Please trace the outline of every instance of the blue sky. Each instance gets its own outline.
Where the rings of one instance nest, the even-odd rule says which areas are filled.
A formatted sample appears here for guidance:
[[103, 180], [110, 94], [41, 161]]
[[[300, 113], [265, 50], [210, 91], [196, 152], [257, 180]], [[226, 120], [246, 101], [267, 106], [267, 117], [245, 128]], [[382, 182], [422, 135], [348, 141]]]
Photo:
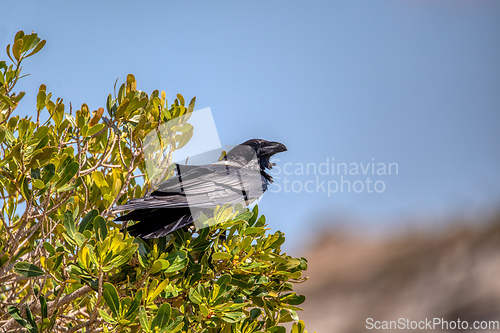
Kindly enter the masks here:
[[[236, 144], [253, 137], [284, 142], [290, 151], [277, 156], [280, 166], [324, 162], [328, 159], [349, 164], [398, 163], [398, 175], [375, 175], [370, 179], [384, 183], [383, 193], [339, 192], [328, 195], [315, 187], [313, 192], [285, 193], [283, 181], [295, 182], [295, 189], [317, 179], [312, 175], [275, 175], [282, 190], [266, 194], [260, 205], [272, 228], [284, 231], [291, 239], [287, 249], [293, 252], [322, 225], [339, 225], [347, 221], [366, 230], [387, 231], [413, 223], [415, 228], [426, 219], [437, 220], [455, 216], [480, 214], [498, 205], [500, 197], [499, 151], [500, 133], [500, 2], [496, 1], [349, 1], [249, 1], [245, 2], [199, 1], [78, 1], [55, 2], [16, 1], [2, 4], [4, 14], [0, 26], [0, 47], [3, 51], [18, 30], [34, 31], [48, 41], [45, 49], [25, 63], [24, 71], [32, 74], [18, 84], [27, 94], [18, 112], [34, 114], [35, 93], [43, 82], [55, 97], [62, 97], [75, 108], [85, 102], [92, 110], [104, 105], [117, 77], [122, 81], [133, 72], [142, 91], [165, 90], [171, 102], [179, 92], [187, 99], [197, 96], [196, 109], [211, 108], [222, 144]], [[367, 175], [345, 175], [348, 182], [365, 181]], [[340, 181], [338, 175], [318, 175], [320, 181]]]

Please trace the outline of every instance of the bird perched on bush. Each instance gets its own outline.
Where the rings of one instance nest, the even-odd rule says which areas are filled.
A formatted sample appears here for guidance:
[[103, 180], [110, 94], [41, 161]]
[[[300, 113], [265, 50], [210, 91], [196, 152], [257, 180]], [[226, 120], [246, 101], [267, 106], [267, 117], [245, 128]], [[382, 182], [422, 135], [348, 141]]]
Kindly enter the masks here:
[[281, 143], [268, 141], [260, 139], [251, 139], [235, 147], [228, 152], [221, 161], [212, 164], [196, 166], [192, 165], [177, 165], [177, 175], [158, 185], [154, 192], [142, 198], [132, 199], [125, 204], [114, 208], [112, 212], [116, 213], [133, 210], [127, 214], [119, 217], [115, 221], [139, 221], [127, 229], [131, 235], [147, 239], [162, 237], [192, 223], [199, 216], [193, 216], [193, 212], [204, 212], [214, 208], [218, 205], [242, 203], [246, 206], [256, 200], [267, 190], [268, 186], [274, 179], [265, 171], [272, 168], [275, 164], [270, 162], [270, 156], [288, 149]]

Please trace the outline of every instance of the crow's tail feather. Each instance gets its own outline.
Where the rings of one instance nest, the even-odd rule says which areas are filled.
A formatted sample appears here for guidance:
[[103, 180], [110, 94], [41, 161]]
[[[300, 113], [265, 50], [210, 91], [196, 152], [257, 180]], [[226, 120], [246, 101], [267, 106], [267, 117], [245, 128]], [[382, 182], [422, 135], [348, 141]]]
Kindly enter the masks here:
[[166, 225], [159, 223], [153, 224], [146, 221], [139, 222], [131, 226], [126, 227], [126, 229], [132, 236], [136, 237], [140, 237], [144, 239], [157, 238], [165, 236], [177, 230], [185, 227], [191, 224], [193, 221], [191, 214], [186, 216], [184, 216], [174, 223]]
[[125, 228], [133, 237], [140, 237], [144, 239], [156, 238], [165, 236], [177, 230], [185, 227], [192, 223], [198, 216], [193, 217], [190, 210], [186, 208], [178, 209], [141, 209], [133, 211], [123, 216], [116, 218], [115, 221], [126, 221], [133, 220], [139, 222], [135, 224], [122, 229], [122, 232]]

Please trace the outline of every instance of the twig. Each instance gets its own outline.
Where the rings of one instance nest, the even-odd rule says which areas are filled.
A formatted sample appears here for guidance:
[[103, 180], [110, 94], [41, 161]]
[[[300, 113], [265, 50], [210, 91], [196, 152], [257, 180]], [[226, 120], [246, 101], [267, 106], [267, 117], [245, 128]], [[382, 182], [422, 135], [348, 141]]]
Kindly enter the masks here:
[[72, 195], [74, 191], [75, 190], [71, 190], [63, 199], [60, 199], [59, 203], [54, 206], [43, 214], [39, 214], [29, 217], [32, 219], [37, 219], [41, 217], [45, 214], [45, 215], [49, 215], [60, 207], [69, 200]]
[[[48, 311], [50, 317], [53, 313], [57, 308], [67, 304], [84, 295], [92, 291], [92, 289], [90, 286], [86, 285], [77, 290], [71, 294], [63, 297], [62, 299], [48, 302]], [[17, 323], [12, 317], [2, 326], [0, 328], [4, 333], [14, 328]], [[39, 314], [41, 310], [41, 305], [37, 302], [31, 310], [32, 314], [33, 313]]]
[[101, 166], [104, 161], [108, 159], [112, 152], [116, 143], [116, 142], [119, 138], [119, 136], [115, 136], [117, 137], [114, 139], [111, 147], [107, 153], [106, 155], [106, 150], [103, 154], [104, 157], [94, 166], [88, 169], [82, 170], [80, 172], [80, 176], [84, 176], [91, 173], [92, 172]]

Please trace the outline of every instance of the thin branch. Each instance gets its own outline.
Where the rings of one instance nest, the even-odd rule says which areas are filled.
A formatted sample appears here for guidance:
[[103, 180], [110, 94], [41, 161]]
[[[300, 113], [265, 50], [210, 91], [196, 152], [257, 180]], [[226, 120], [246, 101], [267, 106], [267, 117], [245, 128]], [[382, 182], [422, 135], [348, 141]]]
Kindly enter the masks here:
[[145, 174], [138, 174], [140, 175], [135, 175], [131, 177], [132, 179], [145, 176]]
[[105, 156], [106, 150], [103, 154], [104, 157], [94, 166], [88, 169], [80, 171], [80, 176], [84, 176], [91, 173], [92, 172], [101, 166], [104, 161], [108, 159], [112, 152], [116, 143], [119, 138], [119, 136], [115, 136], [117, 137], [113, 140], [112, 145], [106, 155]]
[[[51, 316], [56, 309], [64, 305], [68, 304], [78, 298], [94, 290], [89, 286], [85, 285], [71, 294], [64, 296], [62, 299], [48, 302], [48, 308], [49, 316]], [[15, 327], [17, 323], [12, 317], [2, 326], [0, 328], [3, 332], [7, 332]], [[30, 308], [32, 313], [40, 314], [41, 310], [41, 305], [37, 302], [33, 308]]]
[[122, 166], [120, 165], [113, 165], [102, 163], [101, 166], [111, 168], [122, 168]]
[[[85, 327], [89, 327], [95, 322], [91, 319], [87, 321], [79, 324], [70, 329], [65, 332], [67, 333], [72, 333], [77, 331]], [[98, 331], [94, 329], [93, 332], [97, 332]]]
[[59, 208], [65, 203], [69, 200], [72, 195], [74, 191], [75, 190], [71, 190], [63, 199], [60, 199], [59, 203], [54, 206], [43, 214], [39, 214], [29, 217], [32, 219], [37, 219], [41, 217], [45, 214], [45, 215], [49, 215], [53, 212]]

